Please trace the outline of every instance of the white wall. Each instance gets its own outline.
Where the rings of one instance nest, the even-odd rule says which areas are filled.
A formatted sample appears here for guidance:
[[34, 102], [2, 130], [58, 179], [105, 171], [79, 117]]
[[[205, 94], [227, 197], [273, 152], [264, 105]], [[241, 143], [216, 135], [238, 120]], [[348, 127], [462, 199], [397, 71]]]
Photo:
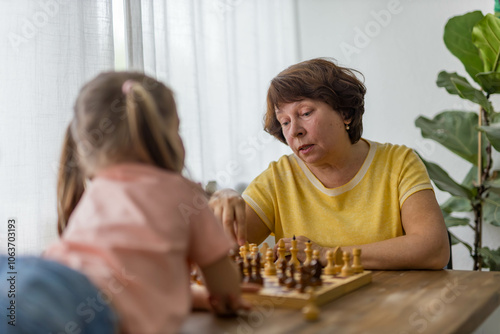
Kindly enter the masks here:
[[[438, 163], [456, 179], [461, 181], [470, 167], [468, 163], [434, 142], [422, 138], [419, 130], [413, 123], [419, 115], [431, 117], [444, 110], [474, 110], [474, 105], [449, 94], [434, 83], [440, 70], [454, 71], [467, 76], [462, 64], [446, 48], [442, 39], [445, 24], [450, 17], [476, 10], [486, 13], [493, 12], [494, 0], [422, 0], [418, 1], [404, 0], [298, 0], [300, 35], [300, 58], [304, 60], [316, 57], [334, 57], [340, 65], [357, 69], [365, 75], [367, 90], [364, 123], [364, 137], [376, 141], [403, 144], [416, 149], [424, 158]], [[458, 245], [453, 247], [454, 269], [472, 269], [472, 262], [465, 247]], [[498, 248], [500, 244], [500, 228], [486, 225], [483, 236], [483, 245]], [[453, 228], [453, 232], [472, 243], [472, 235], [467, 228]], [[441, 204], [448, 198], [447, 194], [436, 190], [438, 200]], [[364, 32], [369, 38], [363, 40], [360, 31]]]

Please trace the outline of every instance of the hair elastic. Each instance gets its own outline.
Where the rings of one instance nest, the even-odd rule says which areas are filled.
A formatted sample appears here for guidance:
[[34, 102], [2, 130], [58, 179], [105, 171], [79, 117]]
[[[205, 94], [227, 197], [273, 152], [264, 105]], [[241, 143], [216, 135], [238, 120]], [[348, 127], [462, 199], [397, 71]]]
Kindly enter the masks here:
[[132, 87], [136, 82], [133, 80], [129, 79], [124, 82], [122, 86], [122, 91], [124, 95], [126, 95], [131, 91]]

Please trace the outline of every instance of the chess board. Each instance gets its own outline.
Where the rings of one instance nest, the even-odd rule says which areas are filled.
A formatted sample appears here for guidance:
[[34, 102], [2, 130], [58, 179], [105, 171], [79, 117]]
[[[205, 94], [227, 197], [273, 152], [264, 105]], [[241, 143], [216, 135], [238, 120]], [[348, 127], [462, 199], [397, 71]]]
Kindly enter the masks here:
[[[256, 293], [246, 293], [242, 296], [247, 300], [255, 304], [274, 305], [274, 307], [283, 308], [300, 309], [306, 305], [309, 298], [308, 293], [301, 293], [296, 289], [289, 289], [279, 285], [277, 276], [263, 276], [264, 280], [264, 287]], [[346, 277], [332, 276], [322, 275], [323, 285], [314, 288], [314, 292], [316, 297], [316, 304], [320, 306], [325, 304], [368, 284], [372, 281], [372, 275], [371, 271], [365, 271], [361, 273]], [[298, 273], [295, 279], [299, 279]]]

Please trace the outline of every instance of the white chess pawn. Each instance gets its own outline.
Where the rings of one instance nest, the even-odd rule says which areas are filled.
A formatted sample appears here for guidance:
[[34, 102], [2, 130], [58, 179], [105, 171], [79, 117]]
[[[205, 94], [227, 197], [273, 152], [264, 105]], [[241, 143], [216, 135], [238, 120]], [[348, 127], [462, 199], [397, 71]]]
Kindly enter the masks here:
[[352, 250], [353, 254], [353, 263], [352, 268], [355, 274], [359, 273], [363, 273], [364, 269], [360, 261], [361, 249], [355, 248]]
[[261, 247], [260, 250], [260, 251], [263, 256], [267, 256], [267, 251], [269, 248], [269, 246], [267, 242], [264, 242]]
[[264, 270], [265, 275], [270, 276], [275, 276], [276, 274], [276, 267], [274, 263], [274, 259], [273, 252], [270, 248], [269, 250], [268, 248], [266, 256], [265, 271]]
[[340, 276], [343, 277], [345, 277], [352, 276], [354, 273], [350, 263], [350, 255], [348, 252], [344, 252], [343, 255], [344, 266], [342, 268]]
[[314, 321], [318, 320], [319, 316], [320, 310], [316, 304], [316, 298], [313, 287], [307, 287], [305, 292], [309, 294], [308, 303], [303, 307], [302, 311], [304, 318], [308, 321]]
[[327, 265], [324, 269], [324, 274], [327, 275], [335, 275], [337, 272], [334, 265], [334, 255], [332, 250], [328, 250], [327, 253]]

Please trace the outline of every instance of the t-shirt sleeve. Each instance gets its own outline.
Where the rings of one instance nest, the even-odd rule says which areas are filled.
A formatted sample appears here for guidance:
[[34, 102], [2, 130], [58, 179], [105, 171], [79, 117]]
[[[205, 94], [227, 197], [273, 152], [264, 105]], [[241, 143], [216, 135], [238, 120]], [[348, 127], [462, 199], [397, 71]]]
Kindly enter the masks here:
[[216, 262], [226, 256], [234, 244], [225, 233], [221, 225], [209, 207], [208, 203], [200, 191], [193, 200], [193, 207], [194, 213], [190, 215], [190, 232], [189, 255], [189, 259], [193, 261], [203, 268]]
[[271, 165], [268, 169], [255, 178], [245, 190], [242, 196], [245, 201], [254, 211], [269, 229], [273, 234], [275, 230], [275, 205], [276, 201], [275, 190], [275, 184], [273, 178], [274, 173]]
[[399, 181], [399, 198], [400, 208], [402, 207], [406, 199], [413, 194], [419, 191], [427, 189], [433, 190], [432, 185], [425, 166], [422, 161], [412, 149], [408, 149], [404, 155]]

